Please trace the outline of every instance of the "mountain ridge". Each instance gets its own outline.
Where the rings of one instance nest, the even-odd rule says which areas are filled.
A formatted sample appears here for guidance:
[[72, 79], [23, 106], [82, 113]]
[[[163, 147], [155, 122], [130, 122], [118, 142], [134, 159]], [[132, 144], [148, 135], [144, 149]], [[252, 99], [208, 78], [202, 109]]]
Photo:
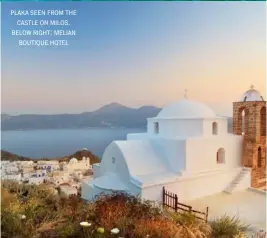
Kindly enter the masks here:
[[[94, 111], [88, 112], [84, 112], [76, 114], [67, 113], [59, 114], [22, 114], [13, 116], [6, 113], [1, 113], [1, 130], [5, 131], [18, 130], [50, 129], [73, 129], [94, 127], [115, 128], [145, 128], [147, 124], [147, 118], [154, 117], [160, 112], [161, 108], [149, 105], [142, 106], [138, 108], [131, 108], [116, 102], [114, 102], [103, 106], [98, 109]], [[232, 128], [232, 119], [228, 117], [228, 127]]]
[[150, 117], [154, 117], [158, 114], [161, 109], [153, 106], [144, 106], [136, 109], [128, 107], [118, 103], [110, 103], [94, 111], [90, 112], [84, 112], [77, 114], [71, 114], [67, 113], [61, 114], [40, 114], [23, 114], [12, 116], [5, 113], [1, 114], [1, 127], [3, 131], [12, 130], [40, 129], [51, 129], [74, 128], [99, 127], [122, 127], [137, 128], [146, 126], [146, 118]]

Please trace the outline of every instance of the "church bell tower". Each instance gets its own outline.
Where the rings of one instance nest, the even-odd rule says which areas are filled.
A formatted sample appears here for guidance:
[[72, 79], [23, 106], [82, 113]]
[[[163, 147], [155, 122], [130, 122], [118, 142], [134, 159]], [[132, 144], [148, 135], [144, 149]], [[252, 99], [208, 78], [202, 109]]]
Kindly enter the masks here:
[[246, 167], [250, 167], [252, 170], [251, 179], [251, 187], [263, 189], [266, 189], [266, 102], [261, 95], [259, 91], [255, 90], [253, 85], [244, 93], [240, 101], [236, 102], [233, 102], [233, 134], [239, 135], [243, 135], [244, 138], [243, 147], [242, 165]]

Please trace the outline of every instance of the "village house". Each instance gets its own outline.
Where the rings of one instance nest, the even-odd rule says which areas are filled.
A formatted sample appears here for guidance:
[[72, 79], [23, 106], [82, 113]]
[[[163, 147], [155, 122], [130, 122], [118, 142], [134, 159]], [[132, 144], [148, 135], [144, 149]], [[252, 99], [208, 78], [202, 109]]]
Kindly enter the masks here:
[[63, 171], [65, 171], [71, 173], [75, 171], [80, 170], [84, 171], [85, 170], [92, 169], [92, 167], [90, 163], [90, 158], [88, 157], [83, 157], [82, 160], [78, 160], [75, 158], [70, 159], [69, 163], [64, 163], [63, 166]]
[[79, 162], [76, 158], [72, 158], [69, 162], [62, 162], [50, 160], [30, 161], [1, 161], [1, 180], [14, 180], [25, 183], [40, 185], [44, 183], [48, 184], [50, 183], [55, 187], [57, 187], [64, 183], [71, 183], [71, 186], [79, 190], [80, 190], [82, 180], [90, 175], [92, 176], [92, 167], [90, 164], [90, 158], [83, 157]]
[[18, 163], [20, 168], [23, 169], [28, 168], [32, 168], [34, 166], [34, 162], [32, 161], [19, 161], [16, 163]]
[[15, 172], [19, 172], [20, 169], [16, 161], [13, 162], [5, 163], [6, 164], [2, 163], [2, 170], [6, 172], [6, 173]]
[[37, 168], [40, 169], [44, 169], [50, 172], [53, 171], [59, 170], [60, 167], [59, 162], [60, 161], [56, 161], [50, 160], [48, 161], [38, 161], [37, 164]]
[[83, 178], [84, 170], [77, 169], [75, 170], [71, 173], [70, 174], [71, 176], [79, 180]]
[[21, 173], [15, 172], [10, 172], [4, 173], [6, 172], [1, 172], [1, 180], [14, 180], [20, 182], [22, 181], [22, 178]]
[[27, 179], [27, 180], [29, 184], [33, 184], [38, 185], [44, 183], [45, 179], [44, 175], [43, 177], [31, 177]]
[[73, 186], [69, 185], [71, 184], [65, 183], [63, 185], [62, 183], [59, 187], [59, 192], [60, 190], [59, 194], [62, 196], [66, 196], [67, 197], [72, 196], [76, 196], [78, 193], [78, 189]]
[[67, 183], [70, 179], [69, 174], [65, 172], [61, 171], [57, 171], [53, 173], [51, 177], [47, 177], [47, 182], [49, 182], [55, 185], [56, 187], [63, 183]]

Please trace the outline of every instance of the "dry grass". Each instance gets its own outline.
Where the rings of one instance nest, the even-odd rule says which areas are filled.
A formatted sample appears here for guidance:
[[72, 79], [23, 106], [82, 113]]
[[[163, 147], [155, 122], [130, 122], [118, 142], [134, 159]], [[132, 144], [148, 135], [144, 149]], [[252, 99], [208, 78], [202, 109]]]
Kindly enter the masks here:
[[[1, 217], [2, 221], [1, 225], [3, 238], [49, 238], [53, 237], [93, 238], [97, 237], [110, 238], [118, 237], [131, 238], [203, 238], [218, 237], [217, 233], [222, 222], [218, 221], [212, 224], [213, 228], [217, 224], [216, 230], [212, 231], [210, 225], [197, 219], [193, 216], [189, 214], [176, 214], [171, 212], [167, 212], [153, 205], [148, 201], [141, 201], [139, 198], [120, 193], [99, 196], [96, 201], [87, 204], [77, 197], [66, 198], [62, 198], [52, 194], [41, 187], [25, 185], [19, 185], [15, 183], [5, 182], [2, 185], [2, 202], [1, 206], [2, 210]], [[85, 221], [92, 223], [91, 227], [81, 227], [79, 223]], [[114, 227], [119, 229], [119, 234], [115, 235], [110, 232]], [[96, 231], [100, 227], [104, 227], [104, 233], [100, 234]], [[26, 216], [25, 220], [20, 220], [19, 213]], [[28, 190], [28, 195], [26, 199], [21, 195]], [[224, 236], [229, 238], [235, 236]]]

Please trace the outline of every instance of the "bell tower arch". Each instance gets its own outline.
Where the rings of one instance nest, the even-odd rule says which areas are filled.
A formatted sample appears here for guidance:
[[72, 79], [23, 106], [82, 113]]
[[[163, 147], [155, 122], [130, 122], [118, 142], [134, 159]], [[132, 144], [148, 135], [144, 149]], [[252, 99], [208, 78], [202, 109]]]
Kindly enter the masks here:
[[248, 167], [252, 168], [252, 176], [251, 186], [257, 188], [261, 188], [266, 187], [266, 102], [261, 95], [259, 91], [255, 90], [253, 85], [246, 91], [238, 102], [233, 102], [233, 134], [239, 135], [243, 135], [244, 140], [243, 144], [243, 148], [242, 165]]

